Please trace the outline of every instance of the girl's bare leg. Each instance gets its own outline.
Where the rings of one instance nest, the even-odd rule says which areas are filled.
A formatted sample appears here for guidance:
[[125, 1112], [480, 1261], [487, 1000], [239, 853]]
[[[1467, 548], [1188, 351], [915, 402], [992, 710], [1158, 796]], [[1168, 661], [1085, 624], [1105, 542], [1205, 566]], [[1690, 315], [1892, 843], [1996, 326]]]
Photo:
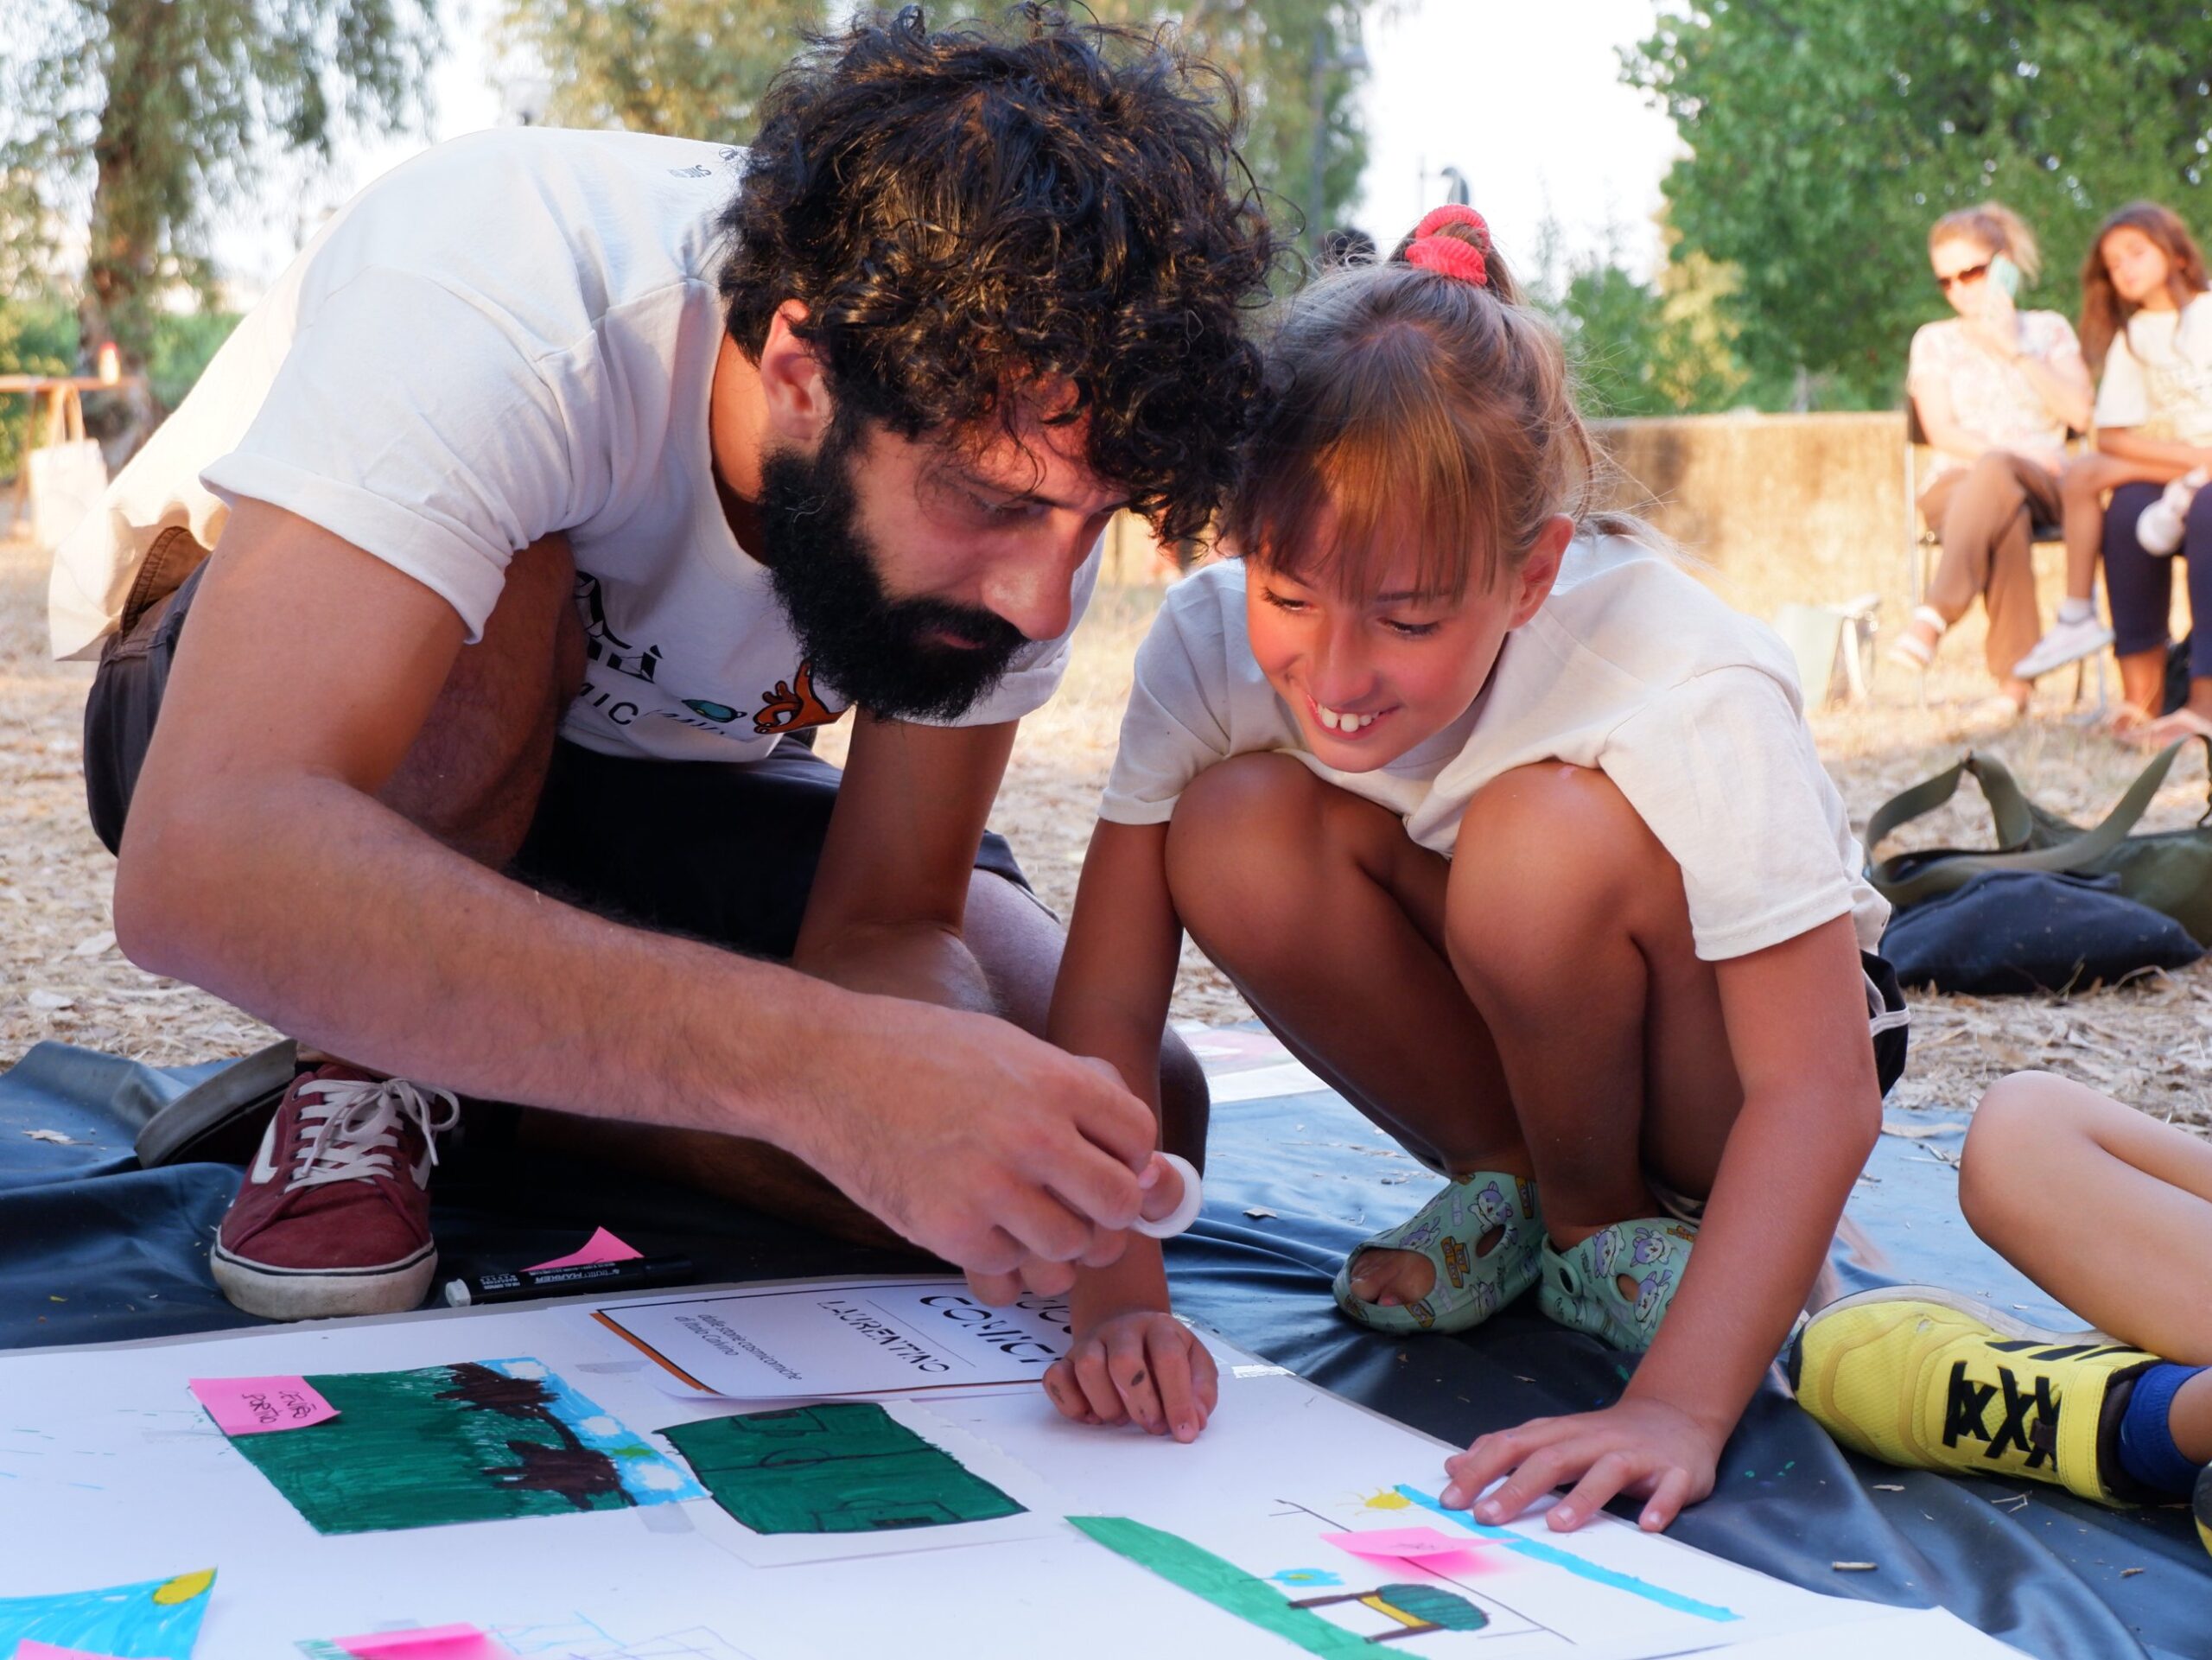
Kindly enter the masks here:
[[[2212, 1260], [2212, 1145], [2064, 1078], [2024, 1072], [2002, 1079], [1984, 1096], [1969, 1129], [1961, 1174], [1961, 1206], [1977, 1235], [2053, 1297], [2083, 1319], [2132, 1345], [2183, 1364], [2212, 1364], [2212, 1300], [2205, 1296], [2205, 1264]], [[2212, 1443], [2212, 1403], [2208, 1403], [2206, 1440]]]
[[[1529, 1174], [1494, 1041], [1447, 961], [1443, 941], [1447, 862], [1410, 842], [1397, 815], [1325, 783], [1290, 756], [1252, 754], [1211, 767], [1183, 793], [1171, 824], [1166, 853], [1170, 889], [1183, 925], [1288, 1048], [1367, 1116], [1430, 1166], [1459, 1175], [1480, 1170]], [[1433, 1288], [1434, 1269], [1416, 1253], [1369, 1250], [1354, 1262], [1353, 1289], [1364, 1301], [1416, 1301]]]
[[1708, 1193], [1744, 1096], [1726, 1033], [1714, 968], [1695, 956], [1681, 872], [1612, 783], [1599, 772], [1551, 762], [1507, 773], [1477, 795], [1464, 820], [1446, 906], [1452, 960], [1496, 1037], [1553, 1240], [1569, 1247], [1612, 1223], [1659, 1213], [1646, 1174], [1688, 1197]]
[[2131, 461], [2097, 451], [2088, 451], [2068, 461], [2060, 475], [2063, 530], [2066, 550], [2066, 595], [2069, 599], [2087, 601], [2093, 597], [2096, 568], [2101, 559], [2106, 495], [2118, 486], [2134, 482], [2168, 483], [2187, 469], [2177, 466]]

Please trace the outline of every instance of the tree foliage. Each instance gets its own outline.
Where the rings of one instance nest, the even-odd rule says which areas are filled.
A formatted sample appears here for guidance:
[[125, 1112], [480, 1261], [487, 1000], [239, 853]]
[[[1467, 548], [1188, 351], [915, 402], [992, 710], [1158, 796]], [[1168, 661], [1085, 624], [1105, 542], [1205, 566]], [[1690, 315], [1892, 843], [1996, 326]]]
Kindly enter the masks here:
[[0, 56], [0, 206], [9, 210], [6, 232], [52, 244], [63, 225], [85, 227], [77, 305], [86, 340], [115, 338], [132, 367], [146, 362], [162, 302], [181, 285], [206, 291], [213, 285], [207, 246], [216, 217], [256, 179], [262, 160], [276, 149], [326, 160], [342, 131], [395, 131], [416, 119], [437, 41], [434, 0], [10, 0], [11, 22]]
[[[545, 118], [563, 126], [613, 126], [737, 143], [751, 137], [757, 104], [772, 77], [813, 31], [846, 10], [821, 0], [503, 0], [499, 31], [519, 73], [543, 73], [550, 88]], [[1336, 224], [1356, 195], [1367, 154], [1357, 95], [1365, 73], [1357, 52], [1362, 22], [1390, 0], [1186, 0], [1177, 5], [1144, 0], [1093, 0], [1084, 10], [1105, 22], [1171, 26], [1234, 77], [1246, 100], [1249, 128], [1247, 157], [1262, 184], [1299, 213], [1309, 210], [1316, 64], [1323, 114], [1324, 188], [1319, 225]], [[935, 24], [1005, 13], [997, 0], [950, 0], [927, 9]]]
[[2073, 313], [2079, 308], [2075, 272], [2099, 219], [2129, 199], [2150, 196], [2202, 226], [2212, 108], [2212, 7], [2170, 0], [2130, 0], [2126, 6], [2050, 0], [1700, 0], [1663, 16], [1650, 39], [1624, 54], [1624, 73], [1674, 116], [1690, 153], [1674, 165], [1664, 185], [1677, 262], [1700, 258], [1732, 272], [1733, 289], [1721, 302], [1745, 369], [1767, 392], [1805, 373], [1823, 383], [1822, 401], [1842, 405], [1894, 403], [1912, 328], [1948, 311], [1928, 277], [1925, 232], [1940, 213], [1994, 196], [2019, 210], [2044, 243], [2048, 269], [2025, 302]]

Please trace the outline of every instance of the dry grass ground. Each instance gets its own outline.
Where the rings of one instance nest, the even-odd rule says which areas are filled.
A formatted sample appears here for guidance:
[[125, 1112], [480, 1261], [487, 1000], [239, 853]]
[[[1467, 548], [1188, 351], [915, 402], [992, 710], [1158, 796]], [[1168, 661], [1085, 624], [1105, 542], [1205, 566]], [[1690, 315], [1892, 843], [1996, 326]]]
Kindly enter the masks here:
[[[22, 543], [0, 542], [0, 1066], [42, 1038], [60, 1039], [167, 1064], [244, 1053], [267, 1040], [264, 1027], [237, 1010], [194, 989], [139, 973], [115, 951], [107, 914], [111, 863], [84, 824], [78, 722], [89, 669], [49, 664], [44, 650], [43, 563]], [[1913, 1065], [1891, 1101], [1894, 1108], [1965, 1107], [2004, 1072], [2036, 1065], [2076, 1074], [2163, 1118], [2212, 1126], [2212, 967], [2049, 998], [1916, 998]], [[1948, 765], [1969, 746], [2001, 756], [2039, 799], [2083, 819], [2102, 813], [2143, 762], [2138, 753], [2069, 722], [2063, 687], [2055, 685], [2025, 723], [1987, 724], [1973, 713], [1983, 693], [1978, 620], [1969, 620], [1947, 641], [1923, 699], [1915, 677], [1885, 665], [1872, 701], [1816, 716], [1815, 735], [1857, 823], [1891, 792]], [[1063, 911], [1071, 903], [1097, 797], [1110, 762], [1132, 653], [1158, 601], [1154, 590], [1108, 588], [1085, 622], [1064, 695], [1025, 726], [995, 821], [1014, 841], [1044, 897]], [[1175, 1002], [1177, 1014], [1218, 1023], [1247, 1016], [1233, 989], [1188, 951]], [[2204, 810], [2207, 785], [2201, 757], [2188, 755], [2176, 770], [2146, 827], [2182, 826]], [[1813, 599], [1778, 570], [1750, 581], [1709, 578], [1743, 609], [1765, 616], [1783, 599]], [[1965, 801], [1917, 831], [1919, 842], [1985, 843], [1986, 825]]]

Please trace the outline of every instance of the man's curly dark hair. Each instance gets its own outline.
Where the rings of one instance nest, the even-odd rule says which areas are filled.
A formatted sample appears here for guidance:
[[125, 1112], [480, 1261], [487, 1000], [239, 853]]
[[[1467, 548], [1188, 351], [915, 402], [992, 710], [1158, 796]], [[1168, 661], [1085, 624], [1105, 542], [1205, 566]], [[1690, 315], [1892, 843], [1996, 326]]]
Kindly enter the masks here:
[[1098, 477], [1129, 489], [1132, 505], [1166, 538], [1198, 534], [1219, 505], [1261, 375], [1261, 355], [1245, 329], [1276, 257], [1255, 187], [1235, 146], [1241, 106], [1228, 76], [1160, 35], [1081, 22], [1033, 4], [1017, 7], [1002, 25], [929, 30], [918, 5], [817, 40], [782, 73], [762, 105], [762, 124], [721, 226], [729, 247], [721, 277], [729, 334], [756, 361], [778, 307], [796, 299], [808, 314], [794, 332], [817, 353], [841, 417], [873, 417], [910, 440], [932, 430], [974, 436], [995, 418], [1011, 432], [1023, 388], [1071, 383], [1077, 401], [1050, 417], [1089, 417], [1085, 460]]

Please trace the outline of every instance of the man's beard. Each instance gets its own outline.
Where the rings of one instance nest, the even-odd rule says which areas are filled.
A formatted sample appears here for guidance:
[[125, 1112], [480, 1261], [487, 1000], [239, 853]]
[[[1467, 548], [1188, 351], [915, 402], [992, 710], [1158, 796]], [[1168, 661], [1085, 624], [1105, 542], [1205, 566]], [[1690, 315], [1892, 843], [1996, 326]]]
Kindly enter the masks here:
[[[931, 598], [895, 599], [884, 590], [873, 547], [856, 525], [858, 505], [850, 470], [854, 434], [834, 429], [811, 459], [788, 449], [765, 457], [757, 512], [772, 583], [817, 684], [825, 683], [853, 704], [883, 717], [949, 722], [963, 715], [997, 684], [1027, 639], [1014, 626], [993, 613]], [[938, 629], [975, 644], [970, 647], [947, 646], [926, 638]]]

